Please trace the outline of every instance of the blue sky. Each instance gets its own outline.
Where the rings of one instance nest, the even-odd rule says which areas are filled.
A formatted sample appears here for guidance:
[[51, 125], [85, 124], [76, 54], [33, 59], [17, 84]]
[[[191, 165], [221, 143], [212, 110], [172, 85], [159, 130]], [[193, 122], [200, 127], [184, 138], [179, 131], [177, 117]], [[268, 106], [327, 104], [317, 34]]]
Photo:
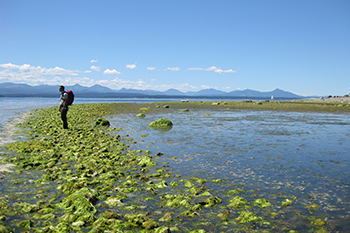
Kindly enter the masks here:
[[350, 81], [350, 0], [295, 0], [291, 1], [273, 0], [227, 0], [219, 1], [197, 0], [167, 0], [91, 1], [87, 0], [53, 1], [12, 1], [0, 0], [0, 83], [6, 82], [25, 83], [32, 85], [46, 84], [55, 85], [70, 85], [79, 84], [85, 86], [98, 84], [118, 90], [122, 88], [165, 90], [172, 88], [185, 92], [213, 88], [227, 92], [236, 90], [251, 89], [261, 91], [270, 91], [277, 88], [303, 95], [343, 95], [349, 93]]

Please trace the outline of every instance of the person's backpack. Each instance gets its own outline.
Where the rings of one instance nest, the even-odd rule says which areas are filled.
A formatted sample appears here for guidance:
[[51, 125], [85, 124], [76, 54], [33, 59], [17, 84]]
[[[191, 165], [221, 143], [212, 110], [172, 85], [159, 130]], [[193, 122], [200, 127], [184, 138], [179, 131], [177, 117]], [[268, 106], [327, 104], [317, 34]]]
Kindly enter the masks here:
[[73, 90], [69, 90], [65, 92], [68, 94], [68, 102], [67, 100], [68, 105], [72, 105], [72, 104], [74, 100], [74, 95], [72, 91]]

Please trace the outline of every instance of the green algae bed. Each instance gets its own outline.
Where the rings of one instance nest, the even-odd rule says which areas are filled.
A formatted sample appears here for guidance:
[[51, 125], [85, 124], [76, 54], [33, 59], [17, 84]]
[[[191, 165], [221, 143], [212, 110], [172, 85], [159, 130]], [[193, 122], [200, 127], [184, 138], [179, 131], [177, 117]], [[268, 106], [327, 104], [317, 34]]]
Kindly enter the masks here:
[[13, 173], [3, 172], [0, 176], [2, 195], [0, 199], [0, 232], [297, 232], [297, 230], [315, 232], [329, 232], [329, 225], [325, 219], [312, 215], [319, 208], [318, 204], [307, 205], [310, 215], [302, 216], [305, 220], [303, 228], [296, 229], [292, 219], [300, 217], [301, 213], [293, 211], [292, 207], [298, 198], [289, 194], [281, 193], [279, 197], [281, 201], [269, 200], [256, 194], [256, 190], [246, 190], [238, 184], [227, 181], [224, 177], [217, 179], [207, 176], [185, 178], [182, 174], [176, 174], [160, 161], [162, 153], [157, 151], [141, 150], [132, 150], [132, 145], [138, 143], [131, 138], [117, 134], [123, 129], [122, 124], [116, 128], [110, 128], [109, 123], [104, 117], [109, 115], [127, 113], [137, 114], [143, 110], [146, 115], [152, 112], [167, 112], [169, 108], [188, 111], [195, 109], [246, 109], [261, 110], [331, 112], [348, 113], [350, 108], [348, 103], [331, 103], [295, 101], [251, 102], [225, 101], [196, 102], [138, 103], [113, 103], [73, 105], [70, 109], [68, 115], [70, 130], [62, 130], [60, 116], [56, 107], [33, 111], [27, 121], [21, 124], [23, 132], [18, 132], [20, 140], [6, 146], [1, 164], [14, 163]]

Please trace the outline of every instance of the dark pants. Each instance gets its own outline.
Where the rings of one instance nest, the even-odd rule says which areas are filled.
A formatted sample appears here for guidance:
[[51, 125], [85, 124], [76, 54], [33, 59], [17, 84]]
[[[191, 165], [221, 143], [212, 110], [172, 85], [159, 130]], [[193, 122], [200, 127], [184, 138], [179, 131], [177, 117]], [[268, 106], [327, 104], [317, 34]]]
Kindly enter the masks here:
[[64, 110], [62, 110], [61, 113], [61, 118], [63, 122], [63, 129], [68, 129], [67, 116], [68, 109]]

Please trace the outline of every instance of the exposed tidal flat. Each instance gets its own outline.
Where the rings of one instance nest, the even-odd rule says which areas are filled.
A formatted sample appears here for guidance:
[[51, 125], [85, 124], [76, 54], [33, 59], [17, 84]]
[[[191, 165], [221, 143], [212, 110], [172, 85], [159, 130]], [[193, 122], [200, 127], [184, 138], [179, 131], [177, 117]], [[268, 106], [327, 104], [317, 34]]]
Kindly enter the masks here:
[[[2, 150], [2, 164], [15, 164], [0, 175], [0, 218], [2, 231], [31, 232], [338, 232], [346, 232], [350, 224], [349, 213], [350, 149], [349, 114], [350, 108], [347, 102], [293, 101], [250, 102], [234, 101], [190, 101], [192, 102], [112, 103], [80, 104], [71, 106], [68, 115], [70, 130], [62, 130], [60, 117], [57, 107], [35, 110], [18, 126], [23, 129], [17, 131], [17, 141], [7, 145]], [[159, 128], [149, 127], [149, 123], [162, 118], [168, 119], [173, 123], [171, 127]], [[109, 127], [95, 124], [101, 116], [109, 121]]]

